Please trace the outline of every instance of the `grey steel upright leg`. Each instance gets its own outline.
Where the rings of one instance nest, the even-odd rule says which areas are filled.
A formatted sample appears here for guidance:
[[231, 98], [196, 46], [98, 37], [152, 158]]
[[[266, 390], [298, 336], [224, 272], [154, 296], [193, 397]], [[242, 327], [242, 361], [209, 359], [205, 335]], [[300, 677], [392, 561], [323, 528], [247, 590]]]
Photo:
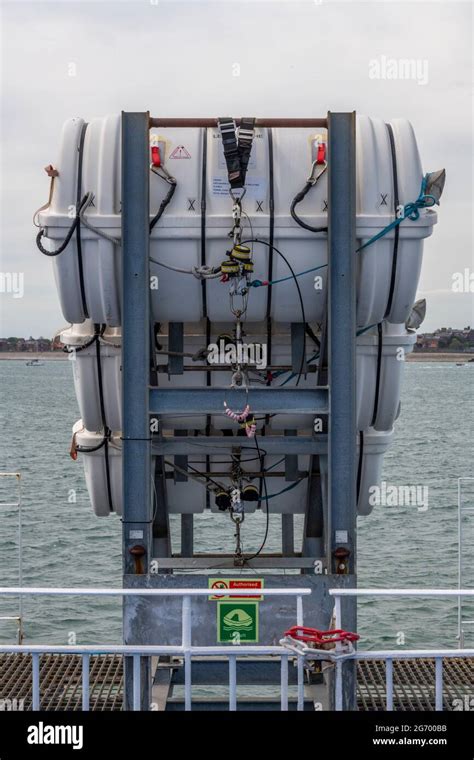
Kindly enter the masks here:
[[[329, 376], [330, 398], [329, 433], [329, 489], [331, 572], [336, 572], [340, 564], [335, 555], [336, 550], [349, 552], [346, 559], [347, 571], [355, 585], [356, 561], [356, 430], [355, 383], [356, 288], [356, 250], [355, 229], [356, 207], [355, 157], [355, 113], [328, 113], [328, 134], [329, 144], [328, 169], [329, 322]], [[344, 667], [344, 709], [355, 709], [355, 663], [346, 663]], [[357, 623], [355, 600], [350, 600], [344, 611], [345, 627], [355, 632]]]
[[[149, 113], [123, 113], [122, 118], [122, 291], [123, 301], [122, 338], [123, 394], [123, 563], [124, 585], [127, 585], [127, 575], [142, 575], [145, 582], [152, 545], [151, 480], [151, 447], [149, 423], [149, 377], [150, 373], [149, 306]], [[149, 662], [145, 661], [142, 670], [142, 709], [147, 709], [150, 701]], [[125, 708], [130, 709], [133, 685], [130, 663], [126, 661], [125, 676]], [[127, 603], [124, 607], [124, 636], [127, 630]]]

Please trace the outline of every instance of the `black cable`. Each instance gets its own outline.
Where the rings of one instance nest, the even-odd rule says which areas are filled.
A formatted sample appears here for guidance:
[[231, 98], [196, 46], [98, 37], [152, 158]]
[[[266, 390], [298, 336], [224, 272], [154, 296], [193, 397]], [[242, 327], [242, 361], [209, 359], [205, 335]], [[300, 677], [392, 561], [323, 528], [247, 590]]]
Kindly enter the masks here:
[[[207, 200], [206, 196], [207, 184], [207, 128], [204, 127], [202, 141], [202, 162], [201, 185], [201, 201], [200, 205], [201, 213], [201, 238], [200, 242], [201, 250], [201, 267], [206, 266], [206, 212]], [[207, 287], [206, 278], [201, 278], [203, 310], [203, 316], [207, 319]]]
[[85, 343], [70, 350], [68, 346], [63, 347], [62, 351], [69, 354], [77, 353], [86, 349], [96, 342], [95, 341], [99, 338], [95, 333], [90, 340]]
[[305, 327], [306, 334], [312, 339], [316, 346], [317, 346], [319, 350], [321, 345], [318, 337], [317, 337], [309, 324], [306, 324]]
[[377, 348], [377, 356], [376, 379], [373, 414], [371, 422], [371, 426], [374, 426], [377, 418], [379, 401], [381, 373], [382, 357], [383, 341], [382, 322], [377, 324], [377, 335], [378, 339]]
[[75, 447], [75, 451], [82, 453], [91, 453], [99, 450], [103, 447], [104, 447], [106, 440], [105, 436], [98, 445], [91, 447], [82, 446], [76, 445]]
[[[82, 252], [81, 229], [80, 218], [76, 228], [76, 245], [78, 265], [79, 282], [82, 307], [85, 317], [89, 317], [85, 292], [85, 287], [83, 261]], [[76, 198], [76, 206], [81, 206], [80, 202], [82, 190], [82, 172], [83, 162], [84, 142], [88, 124], [84, 123], [82, 126], [78, 149], [79, 153], [78, 158], [77, 185]]]
[[[393, 198], [393, 211], [396, 219], [399, 205], [398, 182], [396, 151], [394, 136], [391, 124], [387, 123], [387, 127], [389, 138], [391, 153], [392, 164], [393, 186], [394, 197]], [[392, 260], [392, 266], [389, 293], [386, 310], [384, 316], [385, 319], [389, 314], [392, 307], [395, 285], [397, 268], [399, 233], [399, 224], [394, 228], [394, 236]]]
[[263, 484], [265, 503], [266, 501], [266, 525], [264, 537], [262, 543], [257, 552], [250, 556], [245, 558], [246, 563], [260, 555], [264, 548], [266, 544], [268, 536], [269, 530], [269, 513], [268, 494], [265, 474], [263, 464], [263, 458], [258, 442], [257, 434], [254, 438], [256, 448], [260, 461], [260, 465], [262, 473], [261, 480]]
[[80, 215], [82, 209], [88, 199], [88, 193], [83, 198], [76, 211], [76, 215], [71, 226], [68, 231], [65, 239], [58, 249], [51, 251], [44, 248], [41, 242], [41, 240], [45, 233], [45, 229], [40, 229], [36, 237], [36, 244], [41, 253], [49, 257], [54, 257], [60, 254], [65, 250], [71, 239], [80, 221]]
[[329, 227], [313, 227], [309, 225], [300, 219], [296, 213], [295, 207], [304, 199], [306, 195], [309, 191], [315, 184], [311, 182], [307, 182], [303, 188], [293, 199], [290, 208], [290, 212], [292, 217], [297, 224], [303, 228], [314, 233], [327, 232]]
[[176, 190], [177, 185], [176, 180], [173, 179], [173, 181], [169, 180], [170, 188], [167, 194], [161, 203], [157, 212], [150, 222], [149, 231], [151, 232], [163, 214], [167, 206], [168, 206], [172, 199]]
[[[297, 289], [300, 305], [303, 325], [306, 325], [306, 319], [303, 300], [297, 277], [291, 265], [286, 257], [279, 249], [272, 245], [271, 248], [282, 257], [288, 268], [294, 280]], [[303, 334], [303, 344], [301, 360], [298, 376], [295, 387], [297, 387], [302, 376], [305, 362], [306, 352], [306, 332], [304, 329]], [[254, 237], [253, 239], [242, 241], [242, 245], [250, 243], [259, 243], [270, 247], [270, 243]], [[268, 288], [273, 287], [269, 283]]]
[[111, 432], [107, 425], [106, 418], [103, 386], [101, 353], [101, 346], [99, 338], [105, 330], [106, 326], [105, 324], [101, 326], [96, 323], [95, 328], [97, 338], [96, 343], [96, 357], [99, 397], [100, 410], [103, 429], [104, 431], [104, 459], [106, 474], [107, 497], [110, 512], [114, 512], [111, 490], [110, 468], [109, 457], [109, 450], [108, 450]]

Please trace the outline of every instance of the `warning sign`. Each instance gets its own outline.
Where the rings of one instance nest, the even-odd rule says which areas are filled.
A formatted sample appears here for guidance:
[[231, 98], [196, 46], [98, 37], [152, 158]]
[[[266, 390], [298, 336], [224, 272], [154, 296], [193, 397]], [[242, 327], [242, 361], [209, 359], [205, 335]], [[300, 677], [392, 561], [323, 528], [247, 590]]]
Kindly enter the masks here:
[[258, 643], [258, 602], [239, 602], [235, 601], [229, 602], [224, 602], [220, 601], [217, 605], [217, 639], [219, 643], [231, 643], [235, 644], [246, 643]]
[[[264, 579], [246, 579], [240, 578], [236, 579], [222, 578], [210, 578], [208, 582], [210, 589], [231, 589], [235, 590], [240, 589], [244, 590], [249, 589], [255, 590], [264, 588]], [[243, 599], [250, 600], [256, 602], [260, 601], [264, 598], [260, 596], [247, 595], [243, 594], [235, 595], [216, 594], [208, 597], [210, 601], [235, 601]]]
[[187, 149], [182, 145], [178, 145], [171, 153], [169, 157], [171, 159], [190, 159], [191, 155]]

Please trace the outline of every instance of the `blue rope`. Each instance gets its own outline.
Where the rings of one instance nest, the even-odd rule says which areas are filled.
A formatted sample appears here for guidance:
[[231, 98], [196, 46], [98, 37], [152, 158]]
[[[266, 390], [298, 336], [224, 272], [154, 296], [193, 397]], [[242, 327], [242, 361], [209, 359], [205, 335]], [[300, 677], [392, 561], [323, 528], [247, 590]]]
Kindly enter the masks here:
[[423, 177], [419, 196], [414, 202], [406, 204], [403, 208], [403, 213], [381, 231], [371, 238], [355, 251], [358, 252], [380, 239], [406, 219], [413, 221], [417, 221], [420, 216], [420, 209], [425, 208], [429, 208], [439, 203], [432, 194], [425, 194], [428, 176], [428, 174]]
[[[404, 206], [402, 215], [396, 219], [358, 248], [355, 250], [358, 252], [380, 239], [406, 219], [413, 221], [417, 221], [420, 216], [420, 209], [425, 208], [429, 208], [439, 203], [434, 196], [425, 192], [429, 175], [427, 173], [423, 178], [419, 195], [416, 201], [409, 203]], [[282, 278], [266, 282], [257, 279], [249, 284], [253, 287], [269, 286], [293, 279], [293, 275]], [[327, 263], [295, 274], [295, 278], [327, 267]]]

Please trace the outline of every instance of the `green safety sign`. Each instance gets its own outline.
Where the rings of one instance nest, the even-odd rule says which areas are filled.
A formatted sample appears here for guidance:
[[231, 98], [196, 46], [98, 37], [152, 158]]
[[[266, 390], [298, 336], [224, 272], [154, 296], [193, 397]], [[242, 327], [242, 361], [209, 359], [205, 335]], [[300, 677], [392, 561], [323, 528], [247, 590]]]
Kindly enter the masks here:
[[235, 644], [246, 643], [258, 643], [259, 615], [258, 606], [258, 602], [252, 601], [241, 601], [236, 599], [235, 601], [226, 601], [217, 603], [217, 639], [219, 643], [231, 643]]

